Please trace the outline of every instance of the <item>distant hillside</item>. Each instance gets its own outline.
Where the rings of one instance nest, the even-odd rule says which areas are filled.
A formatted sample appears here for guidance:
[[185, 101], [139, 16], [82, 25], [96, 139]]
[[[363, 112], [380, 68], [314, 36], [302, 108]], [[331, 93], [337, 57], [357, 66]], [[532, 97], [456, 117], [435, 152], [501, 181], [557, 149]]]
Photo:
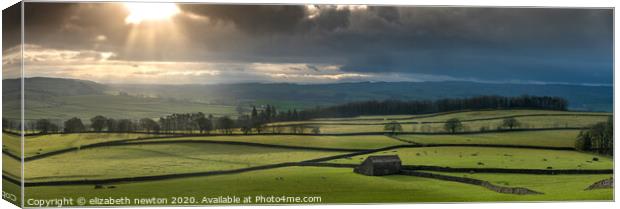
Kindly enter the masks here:
[[[106, 85], [97, 83], [92, 81], [72, 79], [53, 78], [41, 77], [34, 77], [32, 78], [26, 78], [24, 81], [26, 95], [31, 96], [65, 96], [86, 95], [103, 94], [107, 87]], [[20, 88], [20, 79], [5, 79], [3, 82], [3, 95], [14, 95]]]
[[[104, 95], [104, 91], [108, 88], [106, 85], [100, 84], [92, 81], [72, 79], [51, 78], [43, 77], [35, 77], [31, 78], [27, 78], [24, 80], [26, 103], [28, 109], [38, 111], [34, 108], [45, 107], [50, 107], [50, 111], [56, 107], [63, 105], [62, 101], [64, 97], [84, 95]], [[20, 79], [5, 79], [2, 81], [3, 113], [4, 113], [3, 117], [7, 117], [14, 118], [19, 117], [20, 97]], [[63, 112], [59, 108], [58, 112]]]
[[[171, 98], [159, 98], [145, 97], [136, 95], [118, 94], [119, 92], [108, 85], [85, 80], [34, 77], [25, 79], [26, 119], [37, 119], [41, 118], [65, 120], [72, 117], [78, 117], [86, 120], [97, 115], [103, 115], [116, 118], [123, 118], [134, 119], [147, 117], [154, 118], [169, 114], [181, 112], [200, 112], [211, 113], [215, 115], [234, 115], [234, 106], [213, 105]], [[20, 96], [19, 90], [20, 84], [18, 79], [5, 79], [3, 83], [3, 118], [19, 118]]]
[[461, 98], [485, 95], [514, 96], [526, 95], [543, 96], [558, 96], [569, 100], [569, 109], [573, 110], [602, 111], [611, 111], [613, 107], [613, 87], [601, 86], [553, 85], [519, 84], [495, 84], [468, 82], [361, 82], [359, 83], [322, 84], [305, 85], [280, 83], [272, 84], [247, 83], [243, 84], [197, 85], [114, 85], [110, 87], [134, 94], [144, 94], [162, 97], [168, 97], [233, 105], [238, 103], [273, 104], [283, 107], [313, 107], [317, 105], [330, 105], [356, 101], [396, 99], [401, 100], [431, 100], [449, 98]]
[[[491, 84], [468, 82], [371, 82], [305, 85], [280, 83], [268, 84], [253, 83], [208, 85], [172, 85], [104, 84], [83, 80], [35, 77], [26, 79], [26, 107], [29, 111], [26, 118], [68, 118], [74, 116], [88, 118], [98, 114], [120, 118], [156, 117], [177, 112], [202, 112], [217, 115], [235, 115], [239, 106], [247, 112], [251, 105], [271, 104], [276, 106], [279, 110], [312, 108], [318, 106], [325, 106], [358, 101], [395, 99], [404, 101], [409, 100], [432, 100], [448, 98], [462, 98], [485, 95], [512, 96], [528, 95], [539, 96], [558, 96], [568, 100], [570, 110], [595, 111], [613, 111], [613, 88], [605, 86], [547, 85], [502, 84]], [[19, 117], [19, 79], [3, 79], [3, 103], [4, 117]]]

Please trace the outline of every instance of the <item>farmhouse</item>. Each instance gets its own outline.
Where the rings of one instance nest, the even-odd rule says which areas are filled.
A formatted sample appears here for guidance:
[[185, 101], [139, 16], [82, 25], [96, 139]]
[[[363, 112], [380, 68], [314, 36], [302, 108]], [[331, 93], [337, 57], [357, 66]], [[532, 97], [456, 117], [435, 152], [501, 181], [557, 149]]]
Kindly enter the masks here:
[[372, 176], [381, 176], [385, 175], [398, 174], [401, 169], [401, 161], [398, 155], [383, 155], [379, 156], [370, 156], [363, 161], [362, 164], [354, 169], [354, 172], [365, 175]]

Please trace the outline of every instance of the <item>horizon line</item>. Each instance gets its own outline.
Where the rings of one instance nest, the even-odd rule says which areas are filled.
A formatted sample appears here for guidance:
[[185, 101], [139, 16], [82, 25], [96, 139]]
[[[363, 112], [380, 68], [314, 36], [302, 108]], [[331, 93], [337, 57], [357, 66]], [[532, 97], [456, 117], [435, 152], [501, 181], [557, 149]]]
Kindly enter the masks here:
[[[24, 77], [24, 79], [42, 78], [53, 79], [76, 80], [93, 82], [108, 85], [151, 85], [172, 86], [195, 85], [226, 85], [249, 84], [279, 84], [302, 85], [328, 85], [347, 84], [370, 83], [443, 83], [469, 83], [484, 84], [507, 85], [548, 85], [571, 86], [598, 87], [613, 87], [613, 84], [597, 83], [582, 83], [560, 82], [529, 81], [491, 81], [469, 80], [439, 80], [417, 81], [380, 81], [382, 80], [374, 81], [370, 80], [366, 81], [353, 81], [331, 82], [320, 83], [288, 82], [267, 82], [253, 81], [241, 82], [219, 83], [190, 83], [168, 84], [144, 83], [122, 83], [104, 82], [85, 79], [77, 78], [43, 76], [42, 76], [35, 76], [31, 77]], [[10, 80], [19, 79], [21, 78], [4, 78], [1, 80]]]

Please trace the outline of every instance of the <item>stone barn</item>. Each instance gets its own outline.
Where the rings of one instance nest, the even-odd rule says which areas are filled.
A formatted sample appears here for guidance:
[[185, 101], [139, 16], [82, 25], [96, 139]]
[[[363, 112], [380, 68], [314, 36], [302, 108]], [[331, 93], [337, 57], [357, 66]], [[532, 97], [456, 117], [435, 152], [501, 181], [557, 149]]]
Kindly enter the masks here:
[[401, 167], [401, 161], [398, 155], [382, 155], [380, 156], [370, 156], [363, 161], [362, 164], [355, 168], [354, 172], [365, 175], [372, 176], [380, 176], [387, 175], [396, 174], [400, 173]]

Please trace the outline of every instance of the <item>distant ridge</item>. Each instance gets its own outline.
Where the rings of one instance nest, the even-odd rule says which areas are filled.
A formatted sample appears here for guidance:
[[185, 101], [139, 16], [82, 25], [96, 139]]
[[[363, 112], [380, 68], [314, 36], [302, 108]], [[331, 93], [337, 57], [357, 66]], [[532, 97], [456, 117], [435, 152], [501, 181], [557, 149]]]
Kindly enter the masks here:
[[[90, 95], [103, 94], [108, 87], [108, 86], [93, 81], [73, 79], [43, 77], [42, 77], [24, 78], [26, 95], [31, 96], [63, 96], [86, 95]], [[19, 79], [3, 79], [3, 94], [14, 94], [18, 91], [20, 86]]]
[[[317, 106], [324, 106], [356, 101], [379, 100], [432, 100], [448, 98], [462, 98], [486, 95], [511, 96], [529, 95], [536, 96], [556, 96], [569, 100], [569, 110], [588, 111], [602, 111], [609, 112], [613, 110], [613, 86], [598, 86], [555, 84], [502, 84], [459, 81], [425, 82], [369, 82], [347, 83], [315, 84], [267, 83], [213, 84], [162, 85], [150, 84], [103, 84], [86, 80], [40, 77], [26, 78], [26, 95], [32, 98], [43, 98], [51, 96], [92, 95], [104, 94], [108, 91], [125, 92], [132, 95], [146, 95], [163, 98], [171, 98], [186, 101], [197, 101], [215, 104], [235, 105], [242, 104], [264, 104], [268, 103], [297, 108], [311, 108]], [[18, 79], [4, 79], [3, 84], [3, 95], [8, 96], [14, 96], [19, 84]]]

